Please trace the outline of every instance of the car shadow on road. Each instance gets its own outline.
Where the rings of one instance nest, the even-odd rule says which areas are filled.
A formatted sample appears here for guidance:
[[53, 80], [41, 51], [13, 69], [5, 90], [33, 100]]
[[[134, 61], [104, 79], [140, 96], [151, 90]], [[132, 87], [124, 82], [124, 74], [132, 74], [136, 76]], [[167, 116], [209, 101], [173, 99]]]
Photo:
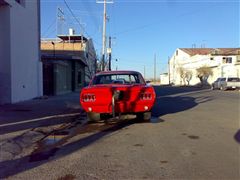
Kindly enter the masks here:
[[175, 97], [164, 97], [157, 99], [154, 106], [152, 110], [152, 116], [156, 117], [160, 117], [167, 114], [171, 114], [176, 113], [187, 110], [193, 108], [198, 105], [212, 100], [212, 97], [208, 96], [193, 98], [195, 97], [183, 96], [179, 96]]
[[168, 86], [153, 86], [157, 95], [158, 96], [160, 97], [165, 96], [178, 94], [183, 93], [187, 93], [196, 92], [200, 90], [201, 90], [205, 89], [197, 86], [184, 86], [180, 87]]

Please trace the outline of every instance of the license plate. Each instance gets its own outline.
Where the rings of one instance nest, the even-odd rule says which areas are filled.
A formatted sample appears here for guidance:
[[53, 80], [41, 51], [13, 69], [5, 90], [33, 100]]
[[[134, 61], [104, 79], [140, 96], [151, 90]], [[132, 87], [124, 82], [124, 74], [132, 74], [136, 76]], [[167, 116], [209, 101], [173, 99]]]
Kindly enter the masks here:
[[234, 85], [232, 88], [236, 88]]

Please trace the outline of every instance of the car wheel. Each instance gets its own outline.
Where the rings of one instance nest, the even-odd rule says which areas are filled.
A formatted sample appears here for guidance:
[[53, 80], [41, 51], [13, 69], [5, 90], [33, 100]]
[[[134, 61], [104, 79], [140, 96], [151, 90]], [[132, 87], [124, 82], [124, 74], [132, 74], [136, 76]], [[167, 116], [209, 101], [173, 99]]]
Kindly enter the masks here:
[[225, 86], [221, 86], [220, 89], [220, 90], [225, 91], [226, 89], [226, 87]]
[[88, 121], [91, 121], [92, 122], [101, 120], [100, 115], [101, 114], [97, 113], [89, 112], [88, 114], [87, 112]]
[[151, 119], [151, 112], [145, 112], [143, 113], [137, 113], [136, 116], [137, 114], [137, 119], [145, 121], [147, 121]]

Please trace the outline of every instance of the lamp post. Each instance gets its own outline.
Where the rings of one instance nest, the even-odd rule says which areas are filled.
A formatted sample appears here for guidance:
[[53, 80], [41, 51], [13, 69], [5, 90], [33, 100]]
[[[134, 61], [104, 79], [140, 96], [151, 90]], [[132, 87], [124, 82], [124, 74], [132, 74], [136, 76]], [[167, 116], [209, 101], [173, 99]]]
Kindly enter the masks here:
[[53, 46], [53, 50], [54, 60], [55, 58], [55, 43], [53, 41], [51, 42]]

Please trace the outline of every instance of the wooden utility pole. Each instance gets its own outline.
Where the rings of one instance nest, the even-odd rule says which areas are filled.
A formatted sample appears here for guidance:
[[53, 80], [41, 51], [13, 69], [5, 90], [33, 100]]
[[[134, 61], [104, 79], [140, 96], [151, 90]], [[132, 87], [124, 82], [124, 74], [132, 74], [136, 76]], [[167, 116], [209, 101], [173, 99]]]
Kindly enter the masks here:
[[102, 71], [106, 70], [105, 69], [105, 58], [106, 42], [106, 0], [104, 0], [103, 4], [104, 2], [103, 17], [103, 25], [102, 40]]
[[146, 79], [146, 75], [145, 66], [144, 64], [144, 79]]
[[154, 55], [154, 82], [156, 82], [156, 52]]
[[170, 66], [170, 57], [168, 55], [168, 72], [169, 82], [169, 86], [171, 82], [169, 81], [171, 81], [171, 77]]
[[112, 55], [111, 48], [111, 35], [109, 38], [109, 66], [108, 70], [111, 71], [111, 55], [112, 57], [111, 53]]
[[104, 4], [103, 13], [103, 25], [102, 40], [102, 54], [101, 67], [102, 65], [101, 70], [103, 71], [105, 70], [105, 66], [106, 62], [105, 61], [106, 45], [106, 21], [107, 19], [106, 6], [107, 3], [113, 3], [113, 1], [105, 0], [99, 0], [95, 1], [98, 3], [102, 3]]

